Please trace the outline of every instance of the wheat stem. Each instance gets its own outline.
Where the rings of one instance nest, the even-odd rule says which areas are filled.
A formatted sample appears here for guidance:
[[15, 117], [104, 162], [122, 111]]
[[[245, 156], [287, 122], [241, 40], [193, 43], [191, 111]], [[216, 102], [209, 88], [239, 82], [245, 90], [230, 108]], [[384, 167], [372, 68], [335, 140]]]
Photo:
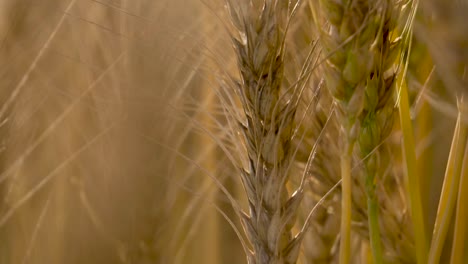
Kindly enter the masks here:
[[352, 159], [352, 153], [354, 142], [350, 141], [347, 146], [345, 151], [341, 157], [341, 170], [342, 182], [341, 213], [340, 236], [340, 250], [339, 257], [340, 264], [346, 264], [350, 263], [351, 233], [352, 199], [351, 191], [352, 191], [351, 169]]
[[374, 199], [368, 197], [368, 212], [369, 216], [368, 219], [369, 223], [370, 243], [372, 252], [373, 260], [375, 264], [379, 263], [383, 263], [382, 251], [381, 242], [381, 236], [379, 228], [378, 219], [378, 213], [379, 205], [377, 201], [374, 196]]

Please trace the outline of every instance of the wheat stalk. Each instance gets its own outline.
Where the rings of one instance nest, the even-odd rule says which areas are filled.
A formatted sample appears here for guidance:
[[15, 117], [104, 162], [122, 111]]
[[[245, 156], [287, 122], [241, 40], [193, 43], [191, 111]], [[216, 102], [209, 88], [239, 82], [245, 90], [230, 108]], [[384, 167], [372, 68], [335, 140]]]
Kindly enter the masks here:
[[341, 125], [342, 148], [341, 161], [342, 193], [340, 239], [340, 263], [349, 263], [350, 259], [351, 224], [352, 184], [351, 176], [352, 154], [357, 137], [359, 126], [358, 118], [364, 108], [364, 88], [366, 76], [370, 76], [371, 66], [367, 61], [372, 61], [368, 50], [372, 44], [372, 39], [364, 39], [365, 43], [359, 43], [356, 37], [365, 21], [370, 8], [365, 2], [350, 2], [322, 1], [321, 6], [330, 25], [328, 32], [324, 32], [322, 39], [325, 47], [328, 51], [335, 53], [328, 59], [326, 80], [328, 89], [335, 99], [339, 107], [339, 117]]

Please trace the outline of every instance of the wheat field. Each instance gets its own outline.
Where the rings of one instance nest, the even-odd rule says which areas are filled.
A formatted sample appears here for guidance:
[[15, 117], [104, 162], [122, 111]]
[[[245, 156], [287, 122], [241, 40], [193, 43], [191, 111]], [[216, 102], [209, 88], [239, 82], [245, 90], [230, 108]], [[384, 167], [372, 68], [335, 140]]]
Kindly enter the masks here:
[[75, 263], [196, 264], [240, 263], [257, 264], [399, 263], [468, 264], [468, 112], [468, 35], [467, 0], [126, 0], [4, 0], [0, 2], [0, 174], [0, 264], [71, 264]]

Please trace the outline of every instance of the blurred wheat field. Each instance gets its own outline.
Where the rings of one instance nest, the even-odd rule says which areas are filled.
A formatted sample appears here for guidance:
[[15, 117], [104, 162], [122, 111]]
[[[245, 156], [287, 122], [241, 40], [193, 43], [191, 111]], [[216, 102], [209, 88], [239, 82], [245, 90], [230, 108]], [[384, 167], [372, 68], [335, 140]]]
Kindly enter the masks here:
[[[267, 38], [286, 19], [292, 19], [277, 31], [284, 34], [285, 49], [274, 61], [284, 58], [284, 73], [277, 83], [290, 88], [271, 95], [273, 102], [285, 100], [285, 110], [296, 97], [287, 94], [297, 85], [299, 92], [290, 141], [281, 134], [286, 116], [275, 130], [274, 146], [284, 139], [283, 150], [262, 148], [276, 153], [273, 159], [281, 167], [277, 153], [292, 156], [277, 196], [301, 194], [301, 202], [294, 217], [281, 227], [291, 229], [283, 236], [302, 234], [296, 260], [270, 263], [339, 263], [341, 203], [340, 170], [341, 122], [335, 117], [337, 102], [325, 86], [327, 48], [320, 30], [330, 25], [321, 9], [327, 2], [342, 3], [348, 1], [262, 1], [208, 0], [42, 0], [2, 0], [0, 4], [0, 58], [3, 63], [0, 74], [0, 263], [162, 263], [247, 263], [245, 245], [258, 256], [261, 252], [253, 243], [261, 229], [260, 225], [250, 229], [240, 209], [252, 218], [264, 198], [249, 196], [248, 174], [268, 165], [254, 167], [254, 158], [268, 160], [268, 153], [252, 155], [250, 106], [241, 96], [247, 77], [241, 51], [251, 40], [233, 20], [236, 11], [244, 15], [242, 23], [259, 22], [251, 28], [260, 35], [265, 26], [245, 9], [262, 10], [259, 6], [274, 3], [281, 12], [268, 14], [278, 19], [278, 25], [272, 25]], [[434, 226], [445, 209], [439, 201], [443, 195], [444, 175], [452, 160], [460, 178], [459, 201], [468, 180], [466, 134], [463, 129], [468, 125], [466, 113], [468, 31], [463, 12], [468, 10], [466, 1], [450, 1], [445, 5], [436, 0], [418, 2], [392, 0], [408, 9], [416, 7], [410, 53], [401, 48], [401, 56], [407, 64], [404, 79], [407, 84], [415, 145], [415, 166], [419, 180], [428, 254], [440, 245], [431, 235], [438, 232]], [[397, 112], [398, 96], [393, 94], [395, 119], [388, 136], [377, 147], [381, 174], [376, 185], [385, 263], [418, 263], [408, 183], [405, 154], [401, 148], [404, 135]], [[366, 158], [351, 156], [352, 174], [351, 263], [373, 263], [366, 202], [366, 186], [361, 169]], [[467, 253], [462, 254], [462, 262], [450, 262], [454, 229], [461, 230], [455, 217], [463, 213], [463, 206], [455, 203], [440, 251], [440, 263], [468, 263]], [[455, 244], [467, 251], [467, 233]], [[263, 125], [275, 118], [269, 117], [257, 122]], [[270, 79], [271, 70], [257, 79]], [[285, 205], [279, 209], [281, 215], [288, 209]], [[463, 155], [449, 155], [456, 149]]]

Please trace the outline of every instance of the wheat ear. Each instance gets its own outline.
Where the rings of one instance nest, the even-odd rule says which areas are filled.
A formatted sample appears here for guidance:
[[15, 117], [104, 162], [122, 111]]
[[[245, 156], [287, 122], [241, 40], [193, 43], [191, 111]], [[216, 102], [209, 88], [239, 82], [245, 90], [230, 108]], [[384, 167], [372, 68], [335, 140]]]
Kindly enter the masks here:
[[286, 12], [283, 4], [278, 1], [267, 0], [265, 1], [227, 1], [232, 23], [235, 27], [237, 36], [233, 36], [232, 40], [235, 47], [241, 79], [236, 88], [240, 99], [245, 119], [242, 123], [241, 130], [246, 148], [248, 166], [244, 168], [241, 177], [247, 197], [250, 211], [249, 215], [243, 214], [242, 223], [254, 251], [248, 257], [249, 264], [278, 264], [295, 263], [298, 257], [302, 236], [293, 237], [291, 229], [294, 224], [296, 213], [304, 193], [299, 189], [293, 195], [289, 194], [286, 186], [293, 154], [292, 141], [296, 109], [298, 100], [294, 98], [294, 89], [285, 89], [281, 86], [283, 82], [284, 38], [286, 24], [281, 21]]
[[342, 177], [342, 213], [341, 236], [340, 263], [349, 263], [351, 207], [351, 179], [350, 170], [353, 147], [356, 141], [361, 151], [361, 158], [364, 158], [364, 172], [366, 180], [366, 189], [368, 208], [369, 230], [374, 262], [379, 264], [383, 262], [378, 216], [378, 203], [375, 191], [376, 187], [378, 160], [378, 155], [371, 155], [371, 153], [391, 131], [391, 120], [393, 113], [393, 105], [388, 103], [391, 96], [391, 89], [395, 75], [393, 67], [398, 53], [398, 41], [393, 41], [391, 33], [396, 27], [396, 23], [393, 18], [399, 2], [390, 0], [374, 1], [362, 1], [352, 0], [346, 1], [322, 0], [321, 6], [330, 25], [330, 30], [323, 35], [324, 48], [331, 54], [327, 62], [327, 81], [328, 87], [339, 107], [343, 138], [346, 139], [341, 159]]
[[371, 247], [373, 254], [374, 263], [383, 263], [383, 258], [381, 244], [381, 240], [378, 216], [379, 208], [379, 204], [376, 192], [376, 188], [379, 174], [379, 151], [373, 152], [390, 133], [392, 128], [393, 122], [394, 104], [389, 100], [392, 96], [393, 86], [396, 74], [396, 62], [400, 49], [400, 43], [399, 38], [391, 33], [396, 31], [396, 19], [399, 9], [398, 2], [386, 0], [376, 4], [376, 14], [372, 17], [371, 24], [371, 28], [375, 31], [370, 33], [375, 40], [369, 50], [373, 53], [374, 63], [371, 75], [367, 77], [366, 81], [364, 110], [361, 114], [361, 132], [359, 138], [359, 144], [361, 157], [364, 161], [364, 172], [366, 180], [366, 192], [367, 196], [369, 228]]
[[340, 240], [340, 263], [349, 263], [350, 259], [351, 224], [352, 182], [351, 178], [352, 154], [357, 137], [359, 126], [358, 118], [363, 108], [364, 102], [364, 86], [365, 77], [370, 75], [371, 66], [366, 62], [371, 60], [365, 48], [363, 48], [364, 44], [371, 45], [371, 39], [365, 43], [359, 43], [356, 37], [365, 21], [365, 16], [369, 11], [368, 3], [358, 3], [347, 1], [332, 1], [322, 0], [321, 7], [330, 25], [329, 30], [322, 35], [323, 45], [328, 52], [332, 54], [327, 61], [326, 74], [327, 87], [338, 105], [339, 118], [341, 125], [342, 152], [340, 160], [342, 184]]

